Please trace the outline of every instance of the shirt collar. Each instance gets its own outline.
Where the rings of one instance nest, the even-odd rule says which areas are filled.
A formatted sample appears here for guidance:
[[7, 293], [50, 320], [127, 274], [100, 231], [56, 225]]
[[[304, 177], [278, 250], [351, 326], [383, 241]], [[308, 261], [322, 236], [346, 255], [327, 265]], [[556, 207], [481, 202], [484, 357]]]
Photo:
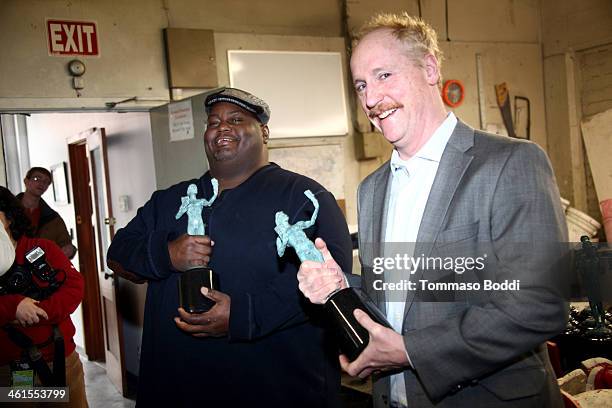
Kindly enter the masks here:
[[422, 159], [439, 163], [447, 143], [451, 136], [457, 124], [457, 119], [453, 112], [449, 112], [449, 113], [443, 122], [436, 130], [427, 142], [414, 156], [407, 160], [401, 159], [396, 149], [393, 150], [390, 163], [392, 173], [402, 168], [409, 170], [416, 161], [415, 158]]

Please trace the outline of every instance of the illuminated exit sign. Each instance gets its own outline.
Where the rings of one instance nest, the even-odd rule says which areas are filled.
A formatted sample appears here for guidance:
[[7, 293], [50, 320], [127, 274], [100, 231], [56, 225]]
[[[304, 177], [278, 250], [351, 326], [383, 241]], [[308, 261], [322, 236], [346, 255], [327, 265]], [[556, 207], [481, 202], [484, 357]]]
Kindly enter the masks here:
[[92, 22], [80, 21], [54, 20], [47, 20], [47, 30], [49, 53], [52, 55], [72, 55], [95, 56], [99, 56], [98, 36], [96, 23]]

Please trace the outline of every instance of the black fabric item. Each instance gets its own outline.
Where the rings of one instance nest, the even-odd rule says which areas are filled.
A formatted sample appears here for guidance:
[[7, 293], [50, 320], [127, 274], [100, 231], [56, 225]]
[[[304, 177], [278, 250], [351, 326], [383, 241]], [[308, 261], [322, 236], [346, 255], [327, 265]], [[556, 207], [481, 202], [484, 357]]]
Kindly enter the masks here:
[[43, 347], [51, 343], [49, 340], [39, 345], [35, 345], [29, 337], [11, 325], [8, 324], [2, 327], [7, 333], [9, 339], [23, 349], [25, 357], [38, 376], [41, 383], [45, 386], [53, 386], [57, 387], [66, 385], [65, 365], [65, 354], [63, 337], [58, 326], [54, 326], [54, 334], [50, 339], [54, 344], [54, 373], [50, 370], [48, 365], [45, 361], [39, 347]]

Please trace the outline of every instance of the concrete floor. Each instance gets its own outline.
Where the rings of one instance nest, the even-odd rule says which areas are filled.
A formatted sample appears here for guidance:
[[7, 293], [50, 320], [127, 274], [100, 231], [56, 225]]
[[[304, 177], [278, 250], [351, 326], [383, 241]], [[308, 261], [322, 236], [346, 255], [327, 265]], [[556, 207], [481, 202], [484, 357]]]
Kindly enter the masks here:
[[93, 362], [89, 361], [81, 355], [81, 360], [83, 364], [85, 379], [87, 400], [90, 408], [131, 408], [135, 407], [135, 400], [124, 398], [121, 395], [112, 384], [106, 375], [106, 371], [103, 363]]

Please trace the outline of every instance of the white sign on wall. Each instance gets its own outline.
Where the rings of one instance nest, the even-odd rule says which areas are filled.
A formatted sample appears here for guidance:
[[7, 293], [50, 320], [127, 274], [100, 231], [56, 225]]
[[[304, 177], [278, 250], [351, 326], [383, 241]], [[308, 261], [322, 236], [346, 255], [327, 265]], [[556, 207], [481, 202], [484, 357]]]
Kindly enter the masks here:
[[301, 52], [228, 50], [228, 61], [231, 86], [243, 89], [254, 94], [268, 103], [271, 109], [270, 126], [270, 138], [306, 137], [313, 136], [339, 136], [348, 134], [348, 119], [346, 103], [342, 59], [339, 52]]
[[168, 114], [170, 137], [171, 142], [190, 139], [194, 137], [193, 113], [190, 99], [185, 101], [170, 103], [168, 106]]

